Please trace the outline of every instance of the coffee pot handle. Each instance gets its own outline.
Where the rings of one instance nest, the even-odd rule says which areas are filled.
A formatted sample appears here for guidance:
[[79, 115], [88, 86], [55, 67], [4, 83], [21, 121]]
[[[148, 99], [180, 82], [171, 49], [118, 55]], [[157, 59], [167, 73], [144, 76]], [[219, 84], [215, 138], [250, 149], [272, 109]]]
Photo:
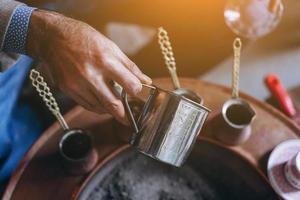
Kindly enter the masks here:
[[[125, 90], [123, 89], [122, 88], [121, 96], [125, 109], [126, 112], [129, 119], [130, 123], [133, 128], [136, 134], [137, 132], [138, 134], [139, 130], [137, 123], [134, 118], [133, 114], [128, 101], [128, 96]], [[154, 86], [145, 84], [142, 84], [143, 87], [147, 87], [153, 90], [154, 90], [158, 89]]]

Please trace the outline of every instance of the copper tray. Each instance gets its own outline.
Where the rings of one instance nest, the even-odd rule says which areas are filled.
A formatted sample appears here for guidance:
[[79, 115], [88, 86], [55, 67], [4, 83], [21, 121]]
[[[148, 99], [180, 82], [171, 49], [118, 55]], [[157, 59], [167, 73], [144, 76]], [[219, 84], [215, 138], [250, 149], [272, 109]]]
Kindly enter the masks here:
[[[88, 175], [82, 176], [72, 177], [65, 175], [55, 155], [57, 151], [57, 145], [62, 133], [59, 125], [55, 123], [47, 130], [42, 135], [29, 151], [23, 159], [18, 168], [13, 175], [8, 185], [3, 197], [4, 200], [13, 199], [19, 200], [28, 199], [32, 200], [39, 199], [51, 199], [64, 200], [74, 196]], [[249, 140], [244, 144], [238, 147], [229, 147], [234, 151], [241, 155], [260, 171], [264, 173], [266, 159], [270, 151], [279, 143], [287, 139], [296, 138], [300, 135], [300, 130], [297, 125], [274, 108], [247, 95], [241, 93], [241, 97], [249, 101], [253, 106], [257, 113], [257, 117], [253, 124], [253, 133]], [[87, 129], [91, 131], [95, 140], [99, 154], [100, 162], [108, 156], [114, 150], [121, 146], [123, 142], [117, 139], [120, 134], [116, 128], [119, 124], [109, 115], [97, 115], [84, 110], [79, 107], [78, 106], [65, 116], [71, 127], [79, 127]], [[182, 87], [189, 88], [199, 93], [205, 101], [204, 104], [213, 111], [210, 115], [205, 127], [200, 136], [211, 138], [212, 136], [210, 120], [218, 113], [224, 101], [230, 98], [230, 89], [222, 86], [194, 79], [182, 78], [181, 81]], [[155, 84], [166, 89], [172, 89], [172, 84], [169, 78], [154, 79]], [[131, 131], [123, 129], [122, 133]]]

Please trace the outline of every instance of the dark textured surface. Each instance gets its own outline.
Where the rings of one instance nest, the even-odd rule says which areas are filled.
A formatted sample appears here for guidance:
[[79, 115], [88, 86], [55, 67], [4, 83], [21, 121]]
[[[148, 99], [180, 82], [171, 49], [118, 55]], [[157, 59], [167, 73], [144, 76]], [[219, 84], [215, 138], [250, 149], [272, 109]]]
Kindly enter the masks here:
[[188, 162], [183, 168], [177, 168], [161, 163], [132, 150], [126, 150], [110, 161], [93, 177], [79, 198], [81, 200], [139, 200], [143, 199], [148, 200], [200, 200], [239, 199], [248, 200], [252, 199], [259, 200], [276, 199], [277, 197], [268, 185], [256, 172], [253, 168], [234, 154], [226, 150], [222, 152], [220, 147], [209, 144], [204, 144], [201, 146], [197, 145]]
[[116, 170], [113, 172], [111, 177], [107, 177], [106, 180], [96, 187], [94, 191], [87, 199], [90, 200], [95, 200], [104, 199], [102, 200], [116, 199], [141, 200], [139, 199], [176, 200], [183, 200], [220, 199], [215, 196], [213, 191], [209, 185], [203, 181], [203, 178], [198, 175], [191, 168], [187, 167], [179, 170], [179, 169], [156, 162], [141, 155], [136, 155], [127, 160], [122, 167], [122, 170]]

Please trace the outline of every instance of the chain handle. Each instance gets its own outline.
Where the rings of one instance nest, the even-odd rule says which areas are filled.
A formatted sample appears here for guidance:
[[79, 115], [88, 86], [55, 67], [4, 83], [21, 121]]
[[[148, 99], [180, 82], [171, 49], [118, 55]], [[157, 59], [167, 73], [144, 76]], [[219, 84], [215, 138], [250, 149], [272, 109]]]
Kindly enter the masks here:
[[158, 41], [160, 45], [161, 51], [163, 55], [165, 62], [171, 76], [172, 81], [175, 88], [175, 89], [180, 88], [180, 85], [178, 77], [176, 70], [176, 63], [173, 52], [172, 48], [168, 35], [167, 31], [162, 27], [159, 27], [158, 32]]
[[64, 130], [70, 129], [69, 128], [63, 117], [60, 112], [60, 110], [56, 101], [47, 84], [44, 80], [44, 79], [38, 71], [34, 69], [32, 69], [30, 73], [30, 78], [32, 82], [33, 87], [35, 87], [40, 97], [42, 97], [43, 100], [48, 108], [57, 119]]
[[240, 59], [241, 53], [242, 43], [240, 38], [236, 38], [233, 43], [234, 57], [233, 63], [232, 76], [232, 98], [239, 98], [239, 79], [240, 63]]

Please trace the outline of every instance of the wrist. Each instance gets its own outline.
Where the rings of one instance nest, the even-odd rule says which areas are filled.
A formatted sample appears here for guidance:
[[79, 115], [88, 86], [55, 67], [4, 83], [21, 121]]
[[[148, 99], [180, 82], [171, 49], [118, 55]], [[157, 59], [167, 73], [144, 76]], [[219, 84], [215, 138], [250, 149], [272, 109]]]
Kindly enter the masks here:
[[51, 38], [55, 33], [56, 26], [62, 16], [62, 15], [59, 14], [54, 12], [41, 10], [35, 10], [32, 14], [30, 22], [29, 27], [26, 46], [26, 51], [28, 55], [36, 59], [43, 59], [44, 56], [47, 52], [50, 45]]

